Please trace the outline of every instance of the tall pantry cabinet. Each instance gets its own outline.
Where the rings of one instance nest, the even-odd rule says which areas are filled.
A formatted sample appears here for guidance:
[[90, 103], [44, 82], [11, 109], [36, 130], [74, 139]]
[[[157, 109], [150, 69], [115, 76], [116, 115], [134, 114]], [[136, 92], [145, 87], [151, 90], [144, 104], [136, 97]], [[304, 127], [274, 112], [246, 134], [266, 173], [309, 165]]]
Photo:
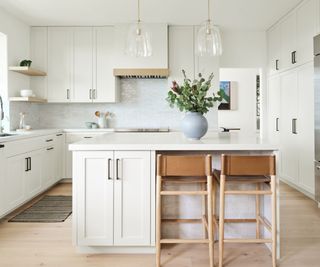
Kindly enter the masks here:
[[315, 189], [313, 164], [314, 156], [314, 113], [313, 56], [313, 37], [319, 33], [320, 23], [320, 9], [318, 0], [306, 0], [274, 26], [268, 32], [268, 58], [269, 66], [268, 89], [268, 132], [270, 141], [279, 145], [280, 151], [280, 165], [278, 174], [282, 180], [295, 187], [313, 198]]

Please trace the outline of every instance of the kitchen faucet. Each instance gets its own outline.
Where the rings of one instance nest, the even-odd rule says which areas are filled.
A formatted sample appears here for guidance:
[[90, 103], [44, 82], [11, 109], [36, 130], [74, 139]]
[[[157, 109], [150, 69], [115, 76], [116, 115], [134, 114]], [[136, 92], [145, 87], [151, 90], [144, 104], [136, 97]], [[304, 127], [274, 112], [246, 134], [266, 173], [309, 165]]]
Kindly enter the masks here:
[[2, 98], [0, 95], [0, 132], [1, 134], [3, 130], [1, 129], [3, 129], [2, 126], [2, 122], [4, 118], [4, 111]]

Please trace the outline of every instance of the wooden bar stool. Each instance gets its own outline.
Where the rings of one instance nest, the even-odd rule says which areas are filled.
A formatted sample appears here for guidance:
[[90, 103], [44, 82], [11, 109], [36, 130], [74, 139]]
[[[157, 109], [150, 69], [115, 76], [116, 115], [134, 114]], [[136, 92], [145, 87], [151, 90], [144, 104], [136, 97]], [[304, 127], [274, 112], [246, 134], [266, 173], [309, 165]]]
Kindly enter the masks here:
[[[223, 267], [224, 243], [272, 243], [272, 266], [276, 267], [276, 185], [275, 176], [276, 172], [275, 159], [275, 155], [265, 156], [237, 155], [221, 155], [221, 171], [217, 170], [214, 170], [214, 174], [215, 178], [213, 187], [217, 182], [220, 186], [220, 202], [219, 219], [218, 221], [214, 215], [213, 221], [219, 228], [219, 267]], [[256, 218], [252, 219], [225, 219], [225, 195], [256, 195]], [[256, 223], [256, 239], [224, 239], [224, 223]], [[272, 212], [271, 225], [260, 213], [260, 197], [266, 195], [271, 195], [271, 206]], [[255, 190], [229, 190], [225, 188], [228, 183], [249, 184], [256, 184]], [[261, 225], [271, 232], [271, 239], [260, 238], [260, 227]], [[267, 190], [261, 190], [263, 184], [267, 184], [271, 187]], [[213, 207], [213, 212], [215, 215], [215, 207]]]
[[[179, 244], [183, 243], [194, 244], [199, 244], [204, 243], [209, 245], [209, 253], [210, 267], [214, 267], [214, 235], [212, 207], [212, 158], [210, 155], [204, 156], [199, 156], [195, 155], [189, 156], [161, 155], [157, 155], [157, 185], [156, 222], [156, 266], [161, 267], [161, 244]], [[161, 236], [161, 226], [162, 222], [170, 221], [171, 222], [181, 222], [185, 223], [190, 222], [195, 222], [195, 219], [162, 219], [162, 203], [161, 201], [163, 196], [181, 196], [183, 195], [202, 196], [202, 205], [207, 203], [207, 207], [206, 211], [207, 215], [203, 214], [202, 218], [196, 220], [200, 223], [202, 222], [207, 233], [208, 238], [200, 239], [163, 239]], [[206, 185], [206, 189], [195, 191], [167, 191], [163, 190], [162, 185], [165, 183], [201, 183]], [[205, 201], [205, 197], [207, 197], [207, 201]]]

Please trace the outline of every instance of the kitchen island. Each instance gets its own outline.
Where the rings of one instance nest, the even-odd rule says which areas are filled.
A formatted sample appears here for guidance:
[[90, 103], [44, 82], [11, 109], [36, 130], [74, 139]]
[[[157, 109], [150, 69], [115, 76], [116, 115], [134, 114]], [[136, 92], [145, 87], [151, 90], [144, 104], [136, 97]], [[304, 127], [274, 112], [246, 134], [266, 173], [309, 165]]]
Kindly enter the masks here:
[[[179, 132], [172, 132], [168, 133], [110, 133], [77, 143], [72, 144], [68, 147], [73, 153], [73, 238], [74, 244], [80, 252], [93, 253], [155, 253], [155, 195], [156, 173], [156, 154], [211, 154], [213, 158], [213, 166], [218, 169], [220, 165], [220, 155], [224, 153], [241, 154], [277, 154], [277, 146], [270, 144], [256, 136], [248, 136], [237, 133], [226, 133], [210, 132], [201, 140], [188, 140]], [[179, 202], [179, 198], [169, 197], [164, 202], [164, 218], [201, 218], [201, 199], [194, 196], [188, 196], [189, 199]], [[228, 196], [226, 206], [226, 218], [255, 218], [255, 197]], [[170, 228], [164, 225], [163, 234], [169, 237], [199, 238], [203, 233], [201, 225], [190, 224], [174, 225], [170, 224]], [[226, 237], [255, 237], [255, 224], [240, 224], [226, 226]], [[261, 203], [261, 212], [267, 219], [269, 218], [270, 204], [269, 197], [264, 197]], [[262, 236], [268, 237], [269, 233], [261, 229]]]

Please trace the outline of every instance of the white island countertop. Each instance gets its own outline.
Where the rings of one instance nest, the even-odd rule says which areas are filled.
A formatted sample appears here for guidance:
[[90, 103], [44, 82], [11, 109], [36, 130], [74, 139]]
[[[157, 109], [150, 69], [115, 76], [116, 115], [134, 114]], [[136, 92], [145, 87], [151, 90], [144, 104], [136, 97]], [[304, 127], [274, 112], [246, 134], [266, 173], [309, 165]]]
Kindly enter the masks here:
[[158, 151], [195, 150], [203, 151], [210, 150], [224, 150], [228, 151], [241, 150], [243, 151], [248, 150], [252, 151], [256, 150], [273, 151], [278, 150], [277, 145], [272, 144], [256, 135], [250, 136], [238, 133], [209, 132], [200, 140], [189, 140], [180, 132], [171, 132], [167, 133], [108, 133], [98, 137], [71, 144], [69, 145], [69, 149], [73, 151], [87, 151], [120, 150], [154, 150]]

